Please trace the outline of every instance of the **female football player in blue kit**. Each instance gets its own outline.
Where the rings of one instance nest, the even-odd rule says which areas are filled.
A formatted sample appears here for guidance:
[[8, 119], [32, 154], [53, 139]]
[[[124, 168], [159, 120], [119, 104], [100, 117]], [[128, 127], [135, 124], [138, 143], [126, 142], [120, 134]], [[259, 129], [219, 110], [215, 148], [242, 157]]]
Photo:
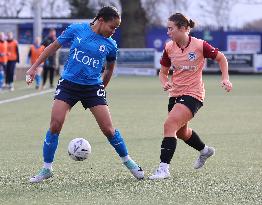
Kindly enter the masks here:
[[[91, 24], [83, 23], [70, 25], [51, 45], [47, 47], [37, 60], [27, 72], [26, 80], [28, 84], [32, 83], [39, 65], [50, 55], [67, 43], [71, 43], [70, 52], [69, 56], [60, 80], [59, 79], [55, 94], [54, 101], [52, 109], [50, 127], [47, 131], [43, 146], [43, 155], [44, 163], [38, 174], [30, 178], [30, 182], [34, 183], [42, 181], [52, 176], [52, 165], [58, 144], [58, 138], [66, 117], [72, 107], [80, 100], [85, 109], [89, 108], [96, 120], [101, 130], [120, 157], [123, 163], [138, 180], [144, 178], [144, 173], [140, 166], [134, 161], [131, 158], [128, 154], [127, 148], [119, 130], [115, 129], [112, 124], [111, 116], [106, 101], [104, 88], [107, 86], [111, 78], [115, 64], [117, 48], [116, 42], [111, 37], [119, 26], [121, 21], [118, 11], [113, 7], [103, 7], [98, 13]], [[101, 78], [101, 71], [106, 60], [106, 68]]]

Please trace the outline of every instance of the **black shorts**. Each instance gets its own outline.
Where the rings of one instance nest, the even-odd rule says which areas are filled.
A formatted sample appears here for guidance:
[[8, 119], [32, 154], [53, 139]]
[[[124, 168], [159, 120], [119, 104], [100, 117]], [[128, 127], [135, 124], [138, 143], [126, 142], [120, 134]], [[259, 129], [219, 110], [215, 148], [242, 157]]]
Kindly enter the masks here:
[[74, 83], [70, 81], [64, 80], [66, 79], [59, 79], [57, 87], [55, 93], [54, 99], [62, 100], [68, 104], [72, 107], [80, 100], [82, 104], [85, 109], [93, 107], [97, 105], [107, 105], [106, 98], [106, 92], [104, 89], [104, 85], [100, 84], [101, 85], [83, 85]]
[[199, 109], [203, 106], [203, 102], [202, 102], [191, 96], [187, 95], [183, 95], [179, 97], [170, 97], [169, 100], [168, 108], [168, 112], [170, 112], [176, 103], [179, 103], [184, 105], [189, 108], [192, 113], [193, 117], [196, 114]]

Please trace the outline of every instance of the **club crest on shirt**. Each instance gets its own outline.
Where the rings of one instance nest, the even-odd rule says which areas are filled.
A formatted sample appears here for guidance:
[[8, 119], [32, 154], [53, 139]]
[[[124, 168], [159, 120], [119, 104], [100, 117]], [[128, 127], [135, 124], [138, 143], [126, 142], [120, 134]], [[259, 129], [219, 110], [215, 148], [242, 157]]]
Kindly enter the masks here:
[[104, 52], [105, 50], [105, 45], [101, 45], [99, 48], [100, 53], [101, 52]]
[[188, 55], [188, 59], [189, 61], [193, 61], [196, 60], [196, 53], [194, 52], [189, 52]]

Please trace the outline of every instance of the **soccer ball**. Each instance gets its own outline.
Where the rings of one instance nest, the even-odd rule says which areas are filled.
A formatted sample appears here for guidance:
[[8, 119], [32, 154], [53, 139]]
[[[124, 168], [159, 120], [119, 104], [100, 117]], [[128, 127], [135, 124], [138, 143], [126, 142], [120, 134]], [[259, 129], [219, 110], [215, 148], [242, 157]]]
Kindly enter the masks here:
[[71, 158], [76, 161], [82, 161], [88, 158], [88, 157], [91, 153], [91, 146], [88, 141], [82, 138], [75, 138], [69, 143], [68, 148], [68, 153]]

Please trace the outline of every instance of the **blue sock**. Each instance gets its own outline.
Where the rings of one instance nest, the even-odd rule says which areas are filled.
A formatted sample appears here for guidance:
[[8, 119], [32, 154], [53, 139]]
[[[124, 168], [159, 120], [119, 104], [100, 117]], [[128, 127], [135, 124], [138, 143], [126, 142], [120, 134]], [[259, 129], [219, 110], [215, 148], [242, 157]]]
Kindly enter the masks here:
[[35, 78], [36, 82], [36, 86], [38, 86], [39, 88], [41, 81], [41, 76], [40, 75], [36, 75]]
[[113, 137], [108, 137], [108, 140], [110, 143], [114, 148], [120, 157], [126, 157], [128, 155], [128, 151], [124, 141], [119, 131], [116, 128], [115, 133]]
[[2, 88], [4, 80], [4, 72], [0, 70], [0, 90]]
[[54, 159], [55, 152], [57, 148], [58, 144], [58, 140], [59, 134], [52, 134], [49, 129], [46, 134], [46, 137], [44, 141], [43, 150], [43, 154], [44, 162], [47, 163], [52, 163]]
[[43, 76], [39, 75], [38, 74], [39, 82], [38, 86], [40, 86], [42, 81], [42, 77]]

